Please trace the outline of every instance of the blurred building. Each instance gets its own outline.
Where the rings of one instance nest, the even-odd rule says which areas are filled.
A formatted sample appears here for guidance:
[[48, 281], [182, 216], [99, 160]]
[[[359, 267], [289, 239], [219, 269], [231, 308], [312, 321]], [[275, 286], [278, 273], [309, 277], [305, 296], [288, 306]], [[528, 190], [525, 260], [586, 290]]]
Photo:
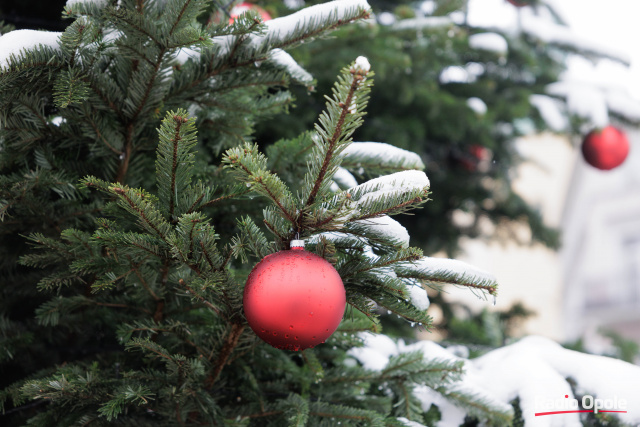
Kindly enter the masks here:
[[[531, 136], [517, 141], [518, 150], [530, 160], [516, 170], [515, 188], [524, 199], [540, 209], [547, 224], [561, 229], [563, 246], [557, 252], [538, 244], [529, 244], [526, 227], [487, 230], [497, 238], [482, 240], [466, 240], [463, 245], [465, 252], [461, 259], [492, 272], [498, 277], [500, 288], [496, 309], [504, 310], [518, 301], [538, 314], [523, 325], [520, 334], [540, 334], [565, 343], [583, 337], [588, 348], [594, 351], [604, 350], [608, 341], [597, 332], [603, 328], [615, 331], [627, 338], [640, 342], [640, 132], [628, 132], [632, 150], [624, 164], [615, 170], [604, 172], [593, 168], [585, 163], [579, 150], [564, 137], [548, 134]], [[474, 309], [493, 308], [490, 301], [480, 300], [464, 289], [449, 288], [447, 299], [466, 303]], [[516, 239], [526, 244], [517, 244]]]
[[575, 162], [562, 220], [563, 246], [560, 256], [563, 269], [562, 276], [564, 285], [562, 294], [563, 320], [566, 337], [570, 339], [585, 335], [588, 344], [596, 347], [604, 344], [597, 333], [600, 328], [608, 328], [640, 343], [640, 132], [627, 131], [631, 144], [631, 152], [623, 165], [615, 170], [603, 172], [590, 167], [581, 161]]

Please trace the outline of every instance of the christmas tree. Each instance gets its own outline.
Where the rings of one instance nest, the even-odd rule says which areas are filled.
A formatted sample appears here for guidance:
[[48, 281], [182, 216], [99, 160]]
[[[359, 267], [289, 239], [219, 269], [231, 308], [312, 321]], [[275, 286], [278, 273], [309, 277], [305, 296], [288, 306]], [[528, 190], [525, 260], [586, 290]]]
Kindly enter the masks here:
[[[531, 338], [470, 361], [429, 341], [406, 345], [381, 334], [380, 317], [395, 316], [429, 329], [427, 287], [459, 285], [485, 296], [496, 296], [498, 286], [491, 275], [454, 260], [424, 257], [420, 249], [409, 247], [409, 233], [390, 216], [409, 212], [433, 198], [420, 156], [398, 148], [373, 144], [365, 150], [350, 150], [353, 133], [363, 124], [374, 75], [366, 57], [350, 58], [340, 72], [314, 127], [267, 146], [251, 139], [255, 124], [291, 106], [290, 84], [313, 85], [313, 78], [284, 51], [372, 14], [365, 0], [348, 0], [322, 4], [264, 23], [255, 11], [239, 16], [233, 22], [206, 20], [220, 6], [205, 0], [69, 0], [64, 13], [74, 20], [62, 34], [24, 30], [7, 32], [0, 39], [0, 214], [2, 294], [0, 301], [2, 408], [6, 425], [411, 425], [464, 422], [464, 417], [490, 425], [509, 425], [519, 410], [526, 421], [540, 383], [526, 389], [529, 370], [519, 368], [530, 360], [563, 391], [576, 395], [585, 391], [571, 384], [585, 384], [589, 393], [609, 392], [617, 377], [633, 384], [640, 374], [631, 364], [569, 351], [542, 339]], [[307, 251], [335, 268], [345, 289], [346, 311], [335, 333], [304, 348], [276, 344], [294, 351], [274, 348], [259, 338], [260, 326], [250, 321], [244, 289], [254, 267], [282, 253], [295, 253], [289, 243], [304, 240]], [[340, 168], [345, 164], [383, 157], [388, 161], [365, 172], [377, 176], [356, 186]], [[609, 385], [597, 383], [583, 367], [609, 372]], [[516, 384], [501, 376], [505, 360], [520, 375]], [[290, 313], [274, 312], [272, 318], [295, 322]], [[296, 270], [301, 262], [289, 259], [283, 271]], [[292, 323], [287, 343], [299, 339]], [[300, 286], [312, 279], [300, 273]]]

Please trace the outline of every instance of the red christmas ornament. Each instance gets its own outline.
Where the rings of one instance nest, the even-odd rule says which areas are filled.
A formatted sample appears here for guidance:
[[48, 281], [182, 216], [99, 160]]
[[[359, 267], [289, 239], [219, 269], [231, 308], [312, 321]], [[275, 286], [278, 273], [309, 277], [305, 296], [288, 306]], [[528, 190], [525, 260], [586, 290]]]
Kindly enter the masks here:
[[245, 316], [252, 330], [264, 341], [276, 348], [298, 351], [313, 347], [324, 342], [337, 328], [344, 314], [346, 299], [345, 289], [339, 274], [329, 262], [319, 256], [304, 250], [304, 241], [294, 240], [291, 244], [291, 249], [271, 254], [262, 259], [252, 270], [245, 286], [243, 300]]
[[262, 8], [256, 5], [247, 2], [243, 2], [233, 7], [229, 13], [230, 15], [229, 24], [232, 24], [237, 17], [246, 12], [250, 10], [253, 10], [259, 13], [263, 21], [264, 22], [268, 21], [272, 19], [268, 12], [267, 12]]
[[603, 170], [610, 170], [622, 164], [628, 155], [630, 148], [630, 144], [624, 132], [612, 126], [607, 126], [604, 128], [591, 131], [584, 139], [581, 147], [584, 159], [593, 167]]

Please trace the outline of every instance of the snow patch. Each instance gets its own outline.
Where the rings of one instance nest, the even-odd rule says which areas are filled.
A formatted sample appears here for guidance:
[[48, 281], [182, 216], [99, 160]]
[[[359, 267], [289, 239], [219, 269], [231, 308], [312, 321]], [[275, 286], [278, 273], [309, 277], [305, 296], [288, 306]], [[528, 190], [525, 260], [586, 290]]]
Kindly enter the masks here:
[[640, 100], [631, 97], [627, 91], [623, 90], [611, 90], [606, 95], [606, 101], [609, 111], [618, 114], [635, 121], [640, 121]]
[[421, 310], [427, 310], [430, 304], [430, 302], [426, 290], [421, 287], [416, 285], [416, 286], [409, 286], [410, 297], [411, 303], [417, 308]]
[[187, 61], [192, 60], [195, 62], [199, 60], [201, 55], [200, 52], [191, 48], [181, 48], [178, 52], [175, 59], [179, 64], [185, 64]]
[[93, 4], [99, 7], [105, 7], [107, 4], [107, 0], [67, 0], [66, 5], [67, 7], [71, 7], [76, 5], [77, 4]]
[[66, 123], [66, 119], [60, 116], [56, 116], [50, 119], [50, 123], [54, 125], [59, 127], [60, 126], [64, 123]]
[[398, 222], [387, 215], [384, 215], [379, 217], [354, 221], [354, 223], [365, 227], [374, 233], [380, 235], [384, 238], [399, 242], [402, 248], [408, 248], [410, 237], [408, 232], [405, 227]]
[[425, 425], [414, 421], [412, 421], [404, 417], [400, 417], [396, 419], [399, 421], [404, 425], [408, 427], [426, 427]]
[[439, 80], [441, 84], [456, 83], [472, 83], [476, 81], [478, 76], [482, 75], [485, 70], [484, 66], [480, 63], [470, 62], [463, 67], [461, 66], [449, 66], [444, 68], [439, 75]]
[[[344, 19], [353, 15], [350, 13], [359, 8], [363, 9], [370, 12], [371, 9], [366, 0], [337, 0], [308, 7], [286, 16], [273, 19], [263, 23], [265, 30], [262, 34], [251, 34], [247, 36], [248, 44], [249, 49], [258, 50], [268, 46], [282, 44], [288, 40], [293, 33], [309, 24], [311, 22], [321, 22], [329, 20]], [[237, 39], [237, 36], [230, 35], [211, 37], [212, 42], [218, 46], [218, 55], [228, 55]]]
[[[507, 401], [519, 395], [523, 415], [526, 425], [537, 425], [534, 414], [536, 399], [558, 399], [566, 395], [574, 397], [566, 378], [573, 378], [577, 383], [577, 388], [579, 392], [603, 399], [611, 399], [615, 396], [628, 401], [628, 408], [640, 408], [640, 395], [637, 391], [637, 384], [640, 384], [640, 367], [620, 360], [602, 356], [586, 354], [566, 349], [547, 338], [536, 336], [529, 336], [512, 345], [492, 351], [467, 363], [471, 367], [469, 375], [474, 383], [483, 386], [500, 400]], [[640, 422], [640, 412], [630, 411], [626, 414], [615, 414], [623, 421], [634, 425]], [[557, 425], [580, 425], [577, 416], [566, 418], [567, 423]]]
[[[602, 356], [586, 354], [566, 349], [547, 338], [536, 336], [527, 337], [514, 344], [491, 351], [477, 359], [468, 360], [458, 357], [451, 352], [452, 348], [446, 349], [431, 341], [419, 341], [408, 346], [401, 340], [395, 342], [387, 336], [361, 333], [364, 344], [362, 348], [353, 348], [347, 352], [367, 369], [378, 371], [385, 369], [391, 357], [408, 352], [421, 351], [427, 361], [437, 359], [441, 360], [464, 361], [464, 374], [460, 381], [444, 386], [444, 393], [459, 391], [474, 394], [493, 406], [506, 412], [510, 411], [510, 402], [518, 396], [525, 426], [581, 426], [578, 414], [565, 414], [561, 417], [535, 417], [535, 412], [544, 408], [536, 408], [536, 401], [550, 399], [575, 398], [567, 378], [575, 379], [578, 393], [591, 395], [600, 399], [626, 399], [628, 408], [640, 408], [640, 396], [637, 392], [637, 386], [640, 382], [640, 367], [620, 360]], [[443, 427], [462, 424], [466, 413], [441, 394], [425, 386], [417, 386], [414, 390], [414, 396], [420, 400], [423, 410], [428, 410], [432, 404], [438, 406], [443, 418], [437, 425]], [[614, 414], [624, 422], [635, 426], [640, 421], [640, 414], [636, 411]]]
[[351, 189], [350, 191], [370, 191], [362, 196], [358, 201], [358, 205], [371, 200], [394, 195], [401, 194], [420, 189], [425, 191], [429, 188], [430, 184], [429, 180], [424, 172], [413, 170], [394, 173], [379, 177], [368, 181], [358, 186]]
[[477, 97], [472, 97], [468, 99], [467, 100], [467, 106], [476, 113], [481, 116], [485, 115], [487, 111], [487, 106], [485, 102], [481, 99]]
[[336, 173], [334, 174], [333, 179], [337, 185], [341, 188], [347, 189], [354, 187], [358, 185], [356, 178], [345, 168], [339, 167]]
[[288, 53], [281, 49], [273, 49], [270, 53], [267, 61], [284, 70], [294, 79], [300, 82], [307, 84], [311, 83], [313, 79], [312, 75], [302, 68]]
[[395, 15], [389, 12], [383, 12], [376, 16], [379, 24], [385, 26], [389, 26], [395, 23], [396, 21]]
[[348, 160], [349, 157], [360, 158], [372, 158], [384, 164], [396, 164], [403, 168], [420, 169], [424, 169], [424, 164], [419, 155], [413, 152], [396, 147], [387, 143], [369, 142], [353, 142], [343, 152]]
[[568, 111], [571, 113], [588, 120], [596, 127], [605, 127], [609, 122], [608, 110], [604, 93], [596, 87], [579, 82], [571, 81], [560, 81], [547, 86], [546, 90], [548, 94], [564, 97], [566, 100]]
[[508, 44], [505, 38], [499, 34], [491, 32], [482, 33], [469, 36], [469, 46], [474, 49], [479, 49], [494, 52], [500, 54], [506, 54], [508, 51]]
[[59, 39], [61, 32], [51, 32], [31, 30], [15, 30], [0, 36], [0, 70], [9, 66], [9, 60], [13, 57], [17, 58], [23, 53], [41, 46], [48, 47], [53, 49], [60, 50]]
[[277, 44], [285, 40], [298, 29], [302, 27], [310, 21], [318, 22], [322, 22], [331, 18], [347, 16], [347, 13], [357, 8], [359, 8], [370, 11], [371, 9], [366, 0], [338, 0], [312, 6], [301, 10], [290, 15], [278, 18], [265, 22], [266, 32], [264, 35], [251, 35], [251, 45], [256, 47], [268, 40], [273, 44]]
[[405, 19], [397, 21], [398, 22], [391, 27], [395, 30], [419, 30], [424, 29], [437, 28], [448, 27], [453, 25], [453, 21], [448, 17], [439, 16], [437, 17], [422, 17], [409, 19]]
[[356, 58], [354, 66], [354, 70], [359, 71], [369, 72], [371, 67], [369, 62], [367, 58], [363, 56], [360, 56]]
[[569, 124], [567, 118], [561, 110], [561, 104], [558, 100], [548, 96], [536, 94], [532, 94], [529, 99], [530, 102], [538, 111], [548, 127], [554, 131], [561, 131], [566, 129]]
[[303, 0], [284, 0], [284, 4], [288, 9], [292, 10], [296, 10], [301, 8], [305, 6], [305, 1]]
[[395, 356], [399, 354], [397, 344], [389, 337], [385, 335], [379, 334], [360, 333], [359, 336], [364, 340], [364, 347], [353, 347], [346, 353], [359, 361], [365, 369], [369, 369], [375, 371], [380, 371], [386, 367], [390, 357]]

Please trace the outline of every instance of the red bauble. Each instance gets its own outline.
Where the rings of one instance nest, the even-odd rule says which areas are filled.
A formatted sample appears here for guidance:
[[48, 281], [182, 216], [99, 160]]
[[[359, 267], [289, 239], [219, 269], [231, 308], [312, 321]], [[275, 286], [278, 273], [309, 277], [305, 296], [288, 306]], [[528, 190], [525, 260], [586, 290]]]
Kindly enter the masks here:
[[229, 24], [232, 24], [237, 17], [246, 12], [250, 10], [253, 10], [259, 13], [261, 17], [263, 22], [268, 21], [272, 19], [268, 12], [256, 5], [246, 2], [244, 2], [237, 5], [232, 8], [229, 14], [230, 15]]
[[584, 139], [581, 147], [584, 159], [591, 165], [596, 168], [603, 170], [610, 170], [622, 164], [628, 155], [630, 148], [629, 142], [625, 134], [620, 130], [612, 126], [607, 126], [604, 128], [591, 131]]
[[346, 298], [345, 290], [340, 276], [331, 264], [319, 256], [306, 251], [301, 247], [295, 247], [290, 250], [282, 251], [267, 256], [254, 267], [250, 274], [245, 287], [243, 301], [245, 314], [250, 327], [264, 341], [276, 348], [298, 351], [313, 347], [323, 342], [336, 330], [342, 319], [345, 310]]

